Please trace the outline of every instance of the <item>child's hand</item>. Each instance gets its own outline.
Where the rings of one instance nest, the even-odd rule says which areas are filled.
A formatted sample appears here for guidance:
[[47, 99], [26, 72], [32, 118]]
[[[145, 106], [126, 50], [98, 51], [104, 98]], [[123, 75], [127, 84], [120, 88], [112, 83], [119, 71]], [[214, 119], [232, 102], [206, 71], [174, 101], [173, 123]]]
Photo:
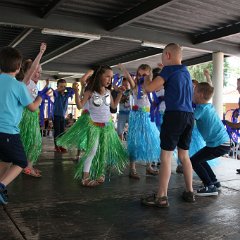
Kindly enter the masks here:
[[118, 92], [123, 93], [125, 90], [126, 92], [126, 87], [122, 86], [120, 86], [119, 88], [118, 86], [118, 90], [117, 88]]
[[86, 74], [89, 76], [92, 76], [94, 72], [95, 71], [91, 69], [89, 70], [88, 70]]
[[49, 78], [45, 80], [46, 82], [46, 87], [50, 86], [49, 85], [49, 81], [50, 82]]
[[162, 68], [165, 66], [161, 63], [156, 64], [158, 65], [158, 67], [162, 69]]
[[209, 70], [208, 69], [204, 69], [204, 76], [207, 76], [205, 77], [210, 76]]
[[120, 69], [119, 70], [123, 71], [124, 69], [124, 65], [120, 63], [116, 66]]
[[43, 53], [45, 52], [47, 47], [46, 43], [41, 43], [40, 48], [40, 52]]
[[79, 88], [79, 84], [76, 82], [75, 81], [72, 85], [72, 87], [74, 90], [75, 91], [79, 91], [78, 86]]

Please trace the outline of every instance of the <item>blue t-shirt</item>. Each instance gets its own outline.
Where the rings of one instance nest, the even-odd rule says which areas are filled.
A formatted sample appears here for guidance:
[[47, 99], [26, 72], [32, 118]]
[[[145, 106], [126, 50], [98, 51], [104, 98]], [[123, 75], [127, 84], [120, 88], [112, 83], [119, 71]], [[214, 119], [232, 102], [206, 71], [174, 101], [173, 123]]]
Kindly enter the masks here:
[[22, 116], [23, 108], [24, 107], [32, 103], [33, 101], [29, 93], [25, 84], [16, 80], [13, 76], [4, 73], [0, 75], [0, 132], [3, 133], [14, 134], [18, 134], [19, 130], [18, 126]]
[[193, 112], [192, 103], [193, 88], [192, 83], [191, 77], [185, 65], [173, 65], [171, 66], [165, 66], [159, 74], [159, 76], [163, 78], [165, 82], [164, 84], [165, 94], [164, 98], [166, 106], [166, 112], [169, 111]]
[[197, 104], [195, 109], [194, 111], [194, 115], [198, 129], [206, 143], [206, 146], [211, 147], [216, 147], [225, 143], [229, 142], [229, 137], [225, 128], [222, 122], [216, 112], [212, 104], [208, 103], [206, 104]]
[[54, 100], [54, 111], [53, 109], [54, 115], [59, 116], [65, 117], [66, 112], [67, 110], [68, 104], [68, 100], [69, 96], [68, 93], [64, 93], [64, 95], [61, 94], [57, 92], [57, 93]]

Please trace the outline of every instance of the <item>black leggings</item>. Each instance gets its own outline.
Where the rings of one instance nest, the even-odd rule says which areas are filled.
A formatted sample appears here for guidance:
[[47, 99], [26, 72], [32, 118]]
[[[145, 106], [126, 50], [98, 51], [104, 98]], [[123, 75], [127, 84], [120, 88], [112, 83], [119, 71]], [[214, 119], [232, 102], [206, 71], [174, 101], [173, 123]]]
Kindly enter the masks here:
[[221, 145], [217, 147], [207, 147], [207, 146], [203, 148], [195, 154], [190, 158], [193, 168], [196, 173], [202, 181], [205, 186], [209, 186], [213, 184], [213, 183], [217, 181], [217, 179], [213, 171], [207, 162], [209, 160], [222, 156], [230, 151], [230, 146], [225, 146]]

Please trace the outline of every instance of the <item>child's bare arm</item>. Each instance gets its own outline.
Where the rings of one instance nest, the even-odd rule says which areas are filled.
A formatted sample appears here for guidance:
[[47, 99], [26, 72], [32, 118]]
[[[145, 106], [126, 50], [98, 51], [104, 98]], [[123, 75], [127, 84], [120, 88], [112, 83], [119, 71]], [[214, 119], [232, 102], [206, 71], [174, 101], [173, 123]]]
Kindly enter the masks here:
[[204, 76], [205, 76], [208, 83], [212, 86], [212, 82], [210, 74], [208, 69], [204, 69]]
[[131, 76], [123, 64], [118, 64], [119, 69], [123, 72], [125, 78], [129, 81], [131, 89], [134, 89], [135, 87], [135, 83]]
[[45, 51], [47, 46], [46, 43], [41, 43], [40, 50], [37, 56], [33, 62], [30, 68], [26, 73], [24, 77], [23, 82], [27, 85], [28, 85], [33, 75], [37, 70], [41, 59]]
[[72, 87], [74, 89], [75, 95], [75, 101], [78, 109], [82, 109], [85, 104], [89, 98], [91, 93], [88, 91], [85, 92], [82, 99], [81, 98], [79, 94], [78, 84], [79, 83], [75, 82]]
[[80, 80], [81, 84], [82, 85], [86, 85], [86, 82], [89, 77], [93, 75], [94, 71], [91, 69], [89, 70], [82, 76]]
[[122, 97], [124, 91], [126, 90], [125, 87], [121, 86], [117, 89], [118, 93], [118, 94], [115, 100], [114, 101], [111, 95], [111, 107], [114, 109], [116, 109]]
[[29, 104], [27, 107], [28, 110], [32, 112], [36, 111], [39, 107], [42, 101], [42, 98], [39, 96], [37, 96], [33, 103]]
[[160, 89], [163, 88], [164, 82], [165, 82], [163, 78], [159, 76], [155, 77], [153, 81], [151, 81], [151, 76], [145, 76], [144, 81], [143, 88], [144, 88], [146, 92], [152, 92]]

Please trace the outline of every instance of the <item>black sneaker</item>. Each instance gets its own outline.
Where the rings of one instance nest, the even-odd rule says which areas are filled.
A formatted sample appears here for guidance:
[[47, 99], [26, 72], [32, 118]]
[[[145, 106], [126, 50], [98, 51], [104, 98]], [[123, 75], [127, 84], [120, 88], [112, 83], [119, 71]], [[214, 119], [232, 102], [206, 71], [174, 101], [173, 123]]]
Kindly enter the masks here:
[[197, 190], [197, 191], [196, 195], [199, 196], [216, 196], [218, 195], [218, 191], [216, 187], [217, 186], [212, 185], [210, 186], [205, 186]]
[[213, 183], [214, 185], [217, 189], [219, 192], [222, 188], [222, 187], [220, 183], [220, 182], [219, 183], [218, 181]]
[[183, 200], [187, 202], [195, 202], [195, 197], [194, 193], [189, 191], [190, 192], [184, 191], [182, 195]]
[[151, 166], [153, 169], [156, 165], [156, 163], [154, 162], [153, 163], [152, 161]]
[[240, 175], [240, 169], [236, 169], [238, 175], [239, 173]]
[[5, 189], [1, 189], [0, 192], [0, 204], [5, 205], [8, 203], [8, 199], [7, 190]]

